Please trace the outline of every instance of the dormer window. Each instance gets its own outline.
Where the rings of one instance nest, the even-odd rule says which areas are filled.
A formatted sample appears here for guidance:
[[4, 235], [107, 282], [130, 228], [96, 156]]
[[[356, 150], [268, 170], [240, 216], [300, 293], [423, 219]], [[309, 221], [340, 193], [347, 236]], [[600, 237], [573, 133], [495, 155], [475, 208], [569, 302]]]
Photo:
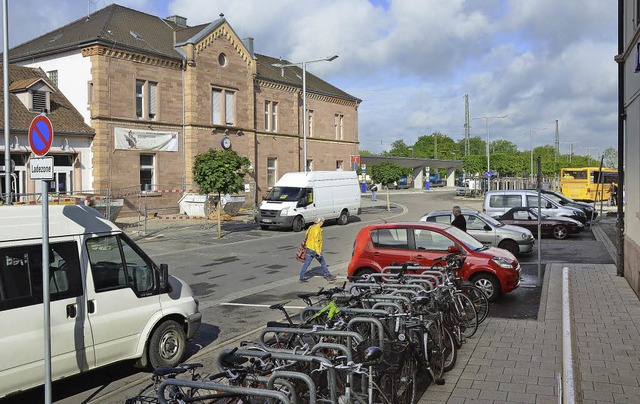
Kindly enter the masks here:
[[10, 83], [9, 90], [18, 97], [18, 98], [29, 111], [37, 113], [48, 112], [51, 110], [50, 101], [50, 93], [55, 90], [46, 81], [39, 77], [35, 77], [33, 78], [21, 80]]
[[35, 112], [40, 112], [49, 111], [50, 109], [48, 106], [47, 98], [47, 93], [42, 91], [32, 91], [32, 106], [31, 110]]

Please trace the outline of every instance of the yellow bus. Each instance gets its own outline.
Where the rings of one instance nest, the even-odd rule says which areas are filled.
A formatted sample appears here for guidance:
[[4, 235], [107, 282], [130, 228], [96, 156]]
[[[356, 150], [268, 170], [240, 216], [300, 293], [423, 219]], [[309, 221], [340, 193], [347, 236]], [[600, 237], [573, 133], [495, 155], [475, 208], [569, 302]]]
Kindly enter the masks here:
[[582, 168], [561, 168], [560, 189], [561, 193], [572, 199], [581, 201], [608, 200], [610, 197], [610, 192], [611, 184], [618, 186], [618, 169], [602, 168], [602, 172], [598, 167], [584, 167]]

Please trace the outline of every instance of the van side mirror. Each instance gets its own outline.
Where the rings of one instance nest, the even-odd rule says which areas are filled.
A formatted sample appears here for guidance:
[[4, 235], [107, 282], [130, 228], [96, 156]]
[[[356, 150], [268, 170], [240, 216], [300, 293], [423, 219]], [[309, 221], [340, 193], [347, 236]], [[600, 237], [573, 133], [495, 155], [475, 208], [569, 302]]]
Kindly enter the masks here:
[[161, 291], [165, 291], [167, 289], [168, 283], [168, 265], [166, 264], [160, 264], [160, 277], [159, 282]]
[[548, 209], [554, 208], [553, 207], [553, 205], [549, 202], [547, 202], [546, 207]]

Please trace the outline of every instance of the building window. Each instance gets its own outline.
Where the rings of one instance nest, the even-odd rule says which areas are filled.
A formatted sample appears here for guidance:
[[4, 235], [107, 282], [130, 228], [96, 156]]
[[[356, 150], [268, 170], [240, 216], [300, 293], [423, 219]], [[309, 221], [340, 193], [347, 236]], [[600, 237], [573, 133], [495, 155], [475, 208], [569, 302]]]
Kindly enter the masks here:
[[220, 53], [218, 57], [218, 62], [220, 66], [225, 67], [227, 64], [227, 58], [225, 54], [224, 53]]
[[143, 108], [144, 102], [143, 104], [144, 92], [144, 81], [138, 80], [136, 80], [136, 89], [135, 87], [136, 95], [136, 116], [138, 119], [142, 119], [144, 115], [143, 114]]
[[306, 164], [306, 171], [309, 172], [313, 171], [313, 160], [311, 159], [307, 159]]
[[87, 91], [88, 91], [87, 95], [88, 105], [90, 105], [93, 103], [94, 93], [94, 87], [93, 82], [89, 81], [87, 84]]
[[235, 123], [235, 92], [230, 90], [214, 88], [212, 91], [212, 118], [213, 124], [233, 126]]
[[157, 113], [157, 83], [140, 80], [136, 80], [136, 117], [139, 119], [145, 119], [155, 120]]
[[308, 126], [307, 131], [308, 137], [313, 137], [313, 110], [308, 110]]
[[343, 169], [343, 160], [336, 160], [336, 170], [338, 171], [342, 171]]
[[334, 117], [334, 123], [335, 139], [338, 140], [342, 140], [343, 138], [343, 123], [344, 115], [338, 114], [337, 113]]
[[267, 185], [268, 189], [270, 189], [275, 185], [277, 177], [277, 159], [275, 158], [267, 158]]
[[150, 120], [155, 120], [157, 113], [157, 83], [152, 82], [148, 82], [149, 93], [148, 106], [148, 116]]
[[271, 101], [265, 101], [265, 131], [273, 131], [273, 132], [277, 131], [277, 123], [278, 103]]
[[154, 174], [154, 160], [155, 156], [151, 154], [140, 154], [140, 182], [142, 191], [149, 191], [153, 190], [153, 185], [155, 181]]
[[43, 112], [48, 109], [47, 108], [47, 104], [46, 100], [48, 95], [44, 92], [38, 91], [33, 91], [32, 94], [32, 111], [37, 112]]
[[57, 70], [47, 71], [47, 75], [52, 83], [57, 87], [58, 85], [58, 72]]

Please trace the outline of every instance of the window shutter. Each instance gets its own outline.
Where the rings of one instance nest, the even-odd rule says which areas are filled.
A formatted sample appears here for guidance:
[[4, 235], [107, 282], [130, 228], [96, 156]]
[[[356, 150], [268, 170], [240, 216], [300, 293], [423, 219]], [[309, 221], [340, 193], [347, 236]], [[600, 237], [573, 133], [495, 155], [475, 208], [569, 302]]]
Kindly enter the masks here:
[[234, 93], [226, 90], [225, 95], [225, 114], [226, 124], [229, 125], [234, 125]]
[[149, 83], [149, 117], [153, 119], [156, 115], [157, 113], [157, 83]]

